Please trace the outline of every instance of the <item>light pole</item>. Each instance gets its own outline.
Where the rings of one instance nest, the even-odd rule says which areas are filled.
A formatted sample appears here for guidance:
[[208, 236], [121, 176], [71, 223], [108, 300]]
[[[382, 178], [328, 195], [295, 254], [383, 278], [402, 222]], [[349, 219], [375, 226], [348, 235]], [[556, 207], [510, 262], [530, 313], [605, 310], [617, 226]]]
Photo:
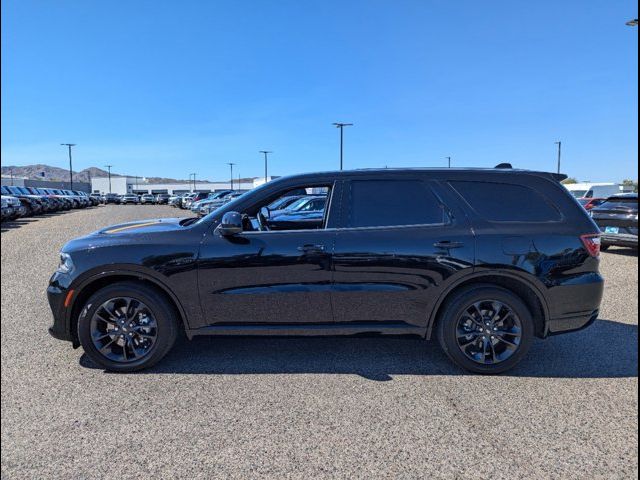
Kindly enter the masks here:
[[108, 170], [108, 177], [109, 189], [109, 193], [112, 193], [111, 184], [111, 171], [112, 165], [105, 165], [105, 169], [106, 167]]
[[258, 153], [262, 153], [264, 156], [264, 169], [265, 183], [267, 183], [268, 175], [268, 154], [273, 153], [272, 151], [261, 151]]
[[233, 184], [233, 166], [237, 164], [230, 162], [226, 163], [230, 166], [231, 173], [230, 178], [230, 189], [232, 190], [234, 189]]
[[333, 125], [340, 129], [340, 170], [343, 170], [343, 128], [349, 126], [353, 126], [353, 124], [351, 123], [344, 123], [337, 122], [333, 123]]
[[76, 146], [76, 144], [66, 143], [62, 143], [59, 145], [63, 146], [67, 146], [68, 148], [69, 163], [70, 183], [70, 190], [73, 190], [73, 183], [72, 158], [72, 154], [71, 150], [73, 146]]
[[192, 187], [193, 185], [192, 191], [194, 191], [195, 193], [196, 187], [196, 173], [190, 173], [189, 176], [190, 181], [193, 176], [193, 180]]
[[448, 157], [444, 157], [448, 160], [448, 168], [451, 168], [451, 158], [450, 156], [446, 156]]
[[557, 173], [560, 174], [561, 172], [561, 152], [562, 142], [560, 141], [558, 141], [554, 143], [558, 145], [557, 158]]

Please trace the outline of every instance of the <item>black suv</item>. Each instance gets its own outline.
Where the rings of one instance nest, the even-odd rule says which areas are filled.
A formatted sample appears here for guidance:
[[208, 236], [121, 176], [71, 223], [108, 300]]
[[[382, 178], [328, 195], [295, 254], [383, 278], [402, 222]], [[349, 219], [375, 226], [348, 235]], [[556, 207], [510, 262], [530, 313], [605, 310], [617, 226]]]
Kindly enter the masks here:
[[[597, 319], [604, 284], [599, 272], [600, 229], [559, 182], [563, 175], [505, 169], [446, 170], [366, 170], [298, 175], [277, 179], [241, 196], [202, 218], [148, 220], [112, 226], [68, 243], [62, 248], [60, 266], [49, 282], [48, 295], [54, 318], [51, 335], [82, 347], [93, 362], [111, 371], [133, 371], [153, 365], [168, 352], [181, 329], [190, 338], [196, 335], [416, 335], [428, 339], [435, 335], [446, 353], [457, 365], [477, 373], [500, 373], [514, 366], [526, 353], [535, 337], [541, 338], [586, 327]], [[327, 194], [326, 208], [316, 223], [290, 222], [283, 231], [271, 223], [268, 204], [302, 190], [309, 194]]]

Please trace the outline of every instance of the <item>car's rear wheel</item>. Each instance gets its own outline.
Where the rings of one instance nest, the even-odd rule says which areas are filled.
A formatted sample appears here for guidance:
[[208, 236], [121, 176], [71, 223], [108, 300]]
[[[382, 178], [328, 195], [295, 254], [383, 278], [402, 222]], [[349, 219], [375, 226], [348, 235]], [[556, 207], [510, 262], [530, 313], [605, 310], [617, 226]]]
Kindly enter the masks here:
[[486, 374], [498, 374], [513, 368], [526, 354], [532, 344], [534, 336], [533, 318], [528, 308], [518, 296], [503, 288], [486, 285], [468, 287], [458, 292], [446, 303], [438, 324], [438, 339], [445, 353], [459, 366], [472, 372]]
[[122, 372], [130, 372], [150, 367], [162, 359], [174, 344], [177, 334], [178, 324], [174, 309], [163, 294], [145, 285], [134, 282], [121, 282], [104, 288], [92, 295], [86, 303], [78, 319], [78, 337], [85, 352], [94, 362], [106, 370]]

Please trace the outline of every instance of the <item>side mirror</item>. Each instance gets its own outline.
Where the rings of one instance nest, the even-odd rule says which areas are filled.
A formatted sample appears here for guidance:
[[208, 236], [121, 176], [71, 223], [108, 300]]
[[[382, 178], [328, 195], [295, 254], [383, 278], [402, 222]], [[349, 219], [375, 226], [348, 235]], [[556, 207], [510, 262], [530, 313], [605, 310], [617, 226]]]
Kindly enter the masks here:
[[225, 213], [218, 228], [217, 228], [222, 236], [231, 236], [239, 234], [243, 231], [242, 214], [233, 211]]
[[264, 206], [266, 207], [262, 207], [260, 210], [261, 215], [267, 220], [270, 219], [271, 211], [268, 207]]

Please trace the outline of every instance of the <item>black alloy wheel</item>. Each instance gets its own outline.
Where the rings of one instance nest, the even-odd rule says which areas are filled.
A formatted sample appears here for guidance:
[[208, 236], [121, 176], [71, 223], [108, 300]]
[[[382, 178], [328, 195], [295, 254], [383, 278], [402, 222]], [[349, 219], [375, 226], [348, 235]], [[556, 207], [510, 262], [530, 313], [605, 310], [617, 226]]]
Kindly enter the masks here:
[[104, 302], [94, 313], [91, 320], [91, 334], [94, 347], [103, 355], [111, 360], [122, 363], [133, 362], [149, 354], [155, 345], [158, 333], [158, 328], [156, 320], [148, 307], [140, 301], [129, 297], [117, 297]]
[[441, 314], [438, 319], [437, 332], [439, 341], [446, 354], [459, 366], [474, 373], [495, 374], [504, 372], [514, 367], [527, 353], [533, 341], [534, 335], [534, 324], [532, 315], [522, 299], [509, 290], [496, 286], [483, 284], [471, 286], [454, 293], [445, 303]]
[[86, 302], [78, 318], [78, 338], [85, 352], [94, 363], [109, 371], [130, 372], [150, 367], [163, 358], [173, 345], [177, 336], [178, 321], [175, 309], [164, 293], [152, 286], [141, 282], [127, 281], [116, 283], [97, 291]]
[[480, 364], [496, 364], [507, 360], [519, 349], [522, 337], [522, 326], [520, 320], [513, 310], [502, 302], [495, 300], [486, 300], [473, 303], [459, 316], [456, 335], [458, 346], [468, 359]]

